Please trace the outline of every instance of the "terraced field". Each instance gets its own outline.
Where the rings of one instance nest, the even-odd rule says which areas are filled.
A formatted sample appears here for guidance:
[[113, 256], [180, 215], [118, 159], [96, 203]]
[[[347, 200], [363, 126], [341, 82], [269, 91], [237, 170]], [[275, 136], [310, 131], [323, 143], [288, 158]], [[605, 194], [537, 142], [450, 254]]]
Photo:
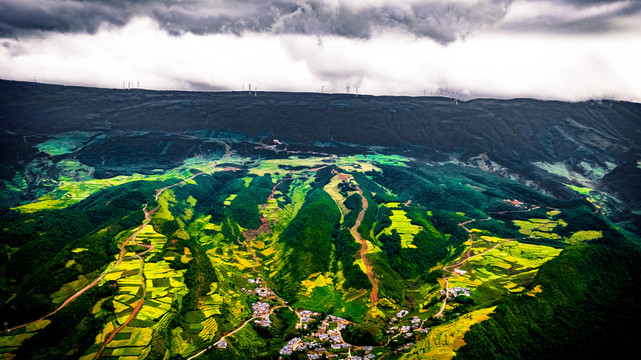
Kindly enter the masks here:
[[[375, 358], [384, 358], [394, 351], [394, 357], [451, 359], [465, 343], [464, 338], [470, 327], [491, 317], [496, 303], [509, 296], [524, 294], [536, 298], [546, 289], [532, 284], [540, 268], [561, 254], [561, 249], [519, 241], [537, 239], [562, 240], [570, 244], [582, 244], [604, 237], [603, 230], [574, 230], [563, 238], [554, 232], [567, 227], [563, 210], [531, 204], [510, 211], [526, 214], [512, 221], [520, 237], [502, 237], [504, 223], [486, 215], [507, 214], [468, 208], [443, 211], [427, 202], [420, 191], [402, 196], [394, 191], [394, 183], [377, 184], [375, 175], [406, 167], [411, 160], [400, 156], [296, 157], [258, 161], [230, 155], [222, 172], [211, 159], [192, 160], [187, 166], [161, 174], [148, 176], [134, 175], [102, 180], [65, 178], [54, 191], [36, 203], [17, 208], [26, 214], [38, 215], [46, 206], [63, 212], [96, 197], [107, 188], [123, 186], [139, 180], [156, 181], [157, 186], [148, 191], [149, 206], [141, 204], [131, 212], [145, 219], [124, 229], [115, 222], [105, 225], [99, 235], [117, 228], [101, 248], [93, 245], [88, 238], [70, 244], [58, 268], [79, 272], [49, 293], [47, 301], [62, 308], [79, 298], [87, 289], [104, 287], [111, 291], [91, 305], [91, 318], [100, 319], [77, 356], [84, 360], [99, 358], [127, 360], [147, 358], [194, 357], [250, 358], [275, 355], [293, 339], [309, 342], [319, 339], [317, 331], [330, 331], [338, 337], [323, 343], [329, 354], [346, 355], [352, 350], [330, 348], [332, 343], [350, 345], [355, 354], [375, 353]], [[47, 332], [53, 312], [44, 319], [0, 336], [0, 353], [10, 357], [25, 349], [20, 345]], [[347, 326], [373, 326], [374, 348], [367, 351], [347, 342], [353, 335]], [[111, 243], [121, 251], [111, 253], [102, 266], [84, 274], [85, 258]], [[315, 320], [302, 315], [303, 311], [317, 312], [331, 320]], [[336, 213], [335, 223], [317, 223], [320, 216]], [[548, 216], [521, 220], [535, 209]], [[346, 203], [349, 196], [361, 200], [360, 209]], [[385, 221], [384, 210], [389, 209], [389, 220], [384, 227], [376, 222]], [[463, 183], [456, 178], [443, 186], [457, 186]], [[255, 310], [254, 305], [267, 306], [267, 310]], [[442, 294], [460, 287], [456, 294]], [[507, 202], [491, 198], [487, 203]], [[470, 218], [481, 213], [488, 218]], [[311, 267], [319, 270], [304, 274]], [[493, 185], [489, 180], [483, 191]]]

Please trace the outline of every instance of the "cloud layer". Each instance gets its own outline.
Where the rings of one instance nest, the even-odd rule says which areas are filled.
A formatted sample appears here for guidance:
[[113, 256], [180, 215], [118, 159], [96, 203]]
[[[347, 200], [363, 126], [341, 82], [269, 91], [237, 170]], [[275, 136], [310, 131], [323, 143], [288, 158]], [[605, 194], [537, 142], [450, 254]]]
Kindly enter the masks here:
[[[350, 38], [368, 38], [387, 30], [403, 31], [418, 37], [427, 37], [442, 43], [452, 42], [485, 27], [491, 26], [503, 20], [514, 1], [509, 0], [311, 0], [17, 0], [0, 0], [0, 37], [14, 37], [40, 34], [44, 32], [79, 33], [94, 33], [103, 25], [122, 27], [135, 17], [149, 17], [158, 23], [161, 28], [174, 35], [186, 33], [201, 34], [229, 33], [239, 35], [245, 32], [299, 34], [322, 36], [334, 35]], [[529, 31], [600, 32], [621, 27], [621, 19], [630, 18], [641, 13], [641, 0], [532, 0], [526, 7], [531, 14], [503, 24], [502, 28], [506, 30]]]
[[363, 1], [357, 0], [184, 0], [140, 0], [136, 1], [112, 0], [1, 0], [0, 5], [0, 37], [14, 37], [49, 32], [74, 33], [94, 33], [105, 24], [118, 27], [123, 26], [135, 17], [145, 16], [155, 20], [161, 28], [176, 36], [183, 33], [204, 34], [229, 33], [240, 35], [247, 32], [325, 36], [331, 35], [367, 39], [382, 31], [391, 30], [400, 30], [418, 37], [428, 37], [442, 43], [451, 42], [485, 26], [491, 25], [504, 18], [511, 0], [416, 0], [404, 1], [382, 0]]
[[319, 91], [324, 84], [326, 91], [343, 92], [346, 83], [361, 83], [360, 93], [408, 95], [439, 94], [454, 96], [529, 97], [570, 100], [593, 98], [611, 98], [641, 100], [641, 72], [638, 65], [641, 61], [641, 0], [280, 0], [0, 0], [0, 78], [39, 81], [120, 88], [122, 81], [140, 81], [143, 87], [159, 89], [209, 90], [238, 89], [250, 82], [264, 90]]

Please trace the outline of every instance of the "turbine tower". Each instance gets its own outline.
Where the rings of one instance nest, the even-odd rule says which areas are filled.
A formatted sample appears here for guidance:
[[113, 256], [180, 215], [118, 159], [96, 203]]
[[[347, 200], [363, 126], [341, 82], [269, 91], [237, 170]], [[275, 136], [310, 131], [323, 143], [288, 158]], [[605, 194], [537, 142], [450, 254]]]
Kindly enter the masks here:
[[345, 87], [346, 91], [346, 93], [350, 93], [350, 83], [348, 82]]

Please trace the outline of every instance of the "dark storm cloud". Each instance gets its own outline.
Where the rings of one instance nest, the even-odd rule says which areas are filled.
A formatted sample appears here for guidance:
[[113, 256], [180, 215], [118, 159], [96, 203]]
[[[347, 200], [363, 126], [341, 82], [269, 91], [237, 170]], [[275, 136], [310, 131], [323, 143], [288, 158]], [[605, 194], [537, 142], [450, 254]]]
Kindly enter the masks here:
[[429, 37], [443, 43], [451, 42], [484, 26], [494, 24], [505, 16], [511, 0], [448, 1], [443, 0], [383, 1], [376, 2], [372, 5], [355, 0], [332, 1], [328, 0], [192, 0], [136, 1], [112, 0], [0, 0], [0, 36], [10, 37], [47, 32], [80, 33], [94, 33], [103, 23], [120, 27], [136, 16], [147, 16], [155, 20], [163, 29], [175, 35], [187, 32], [196, 34], [223, 33], [241, 34], [245, 31], [318, 35], [333, 35], [351, 38], [368, 38], [379, 31], [387, 29], [399, 29], [420, 37]]
[[[145, 16], [151, 18], [163, 29], [173, 35], [188, 33], [200, 34], [223, 33], [241, 34], [245, 31], [281, 34], [333, 35], [351, 38], [369, 38], [381, 31], [392, 29], [401, 30], [419, 37], [430, 38], [442, 43], [452, 42], [486, 26], [490, 26], [502, 21], [514, 0], [460, 0], [456, 1], [438, 0], [412, 0], [404, 1], [380, 0], [369, 3], [361, 0], [5, 0], [0, 0], [0, 37], [15, 37], [55, 32], [68, 33], [94, 33], [104, 24], [119, 27], [128, 23], [135, 16]], [[578, 10], [618, 3], [617, 10], [598, 12], [583, 18], [574, 18], [565, 14], [552, 14], [516, 22], [502, 23], [500, 28], [510, 31], [556, 31], [577, 33], [602, 32], [618, 28], [620, 19], [636, 15], [641, 11], [641, 0], [614, 1], [610, 0], [555, 0], [546, 2], [559, 5], [569, 5]], [[533, 3], [547, 3], [534, 0]]]
[[[572, 16], [576, 13], [559, 12], [554, 14], [548, 14], [516, 22], [508, 22], [501, 24], [501, 28], [508, 31], [527, 32], [557, 33], [580, 34], [602, 33], [612, 31], [623, 30], [626, 25], [623, 21], [629, 19], [633, 19], [641, 14], [641, 0], [558, 0], [554, 2], [559, 5], [569, 5], [573, 7], [577, 13], [591, 8], [600, 10], [581, 16]], [[613, 5], [611, 9], [605, 5]], [[547, 2], [545, 0], [537, 2]]]

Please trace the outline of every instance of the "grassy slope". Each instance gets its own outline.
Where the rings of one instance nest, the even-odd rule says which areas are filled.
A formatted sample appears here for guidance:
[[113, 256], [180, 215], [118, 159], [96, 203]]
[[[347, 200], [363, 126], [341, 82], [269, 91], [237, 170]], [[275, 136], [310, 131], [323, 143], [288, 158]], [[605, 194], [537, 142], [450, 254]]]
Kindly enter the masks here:
[[287, 257], [285, 268], [278, 275], [278, 281], [283, 287], [284, 293], [291, 297], [298, 293], [301, 281], [305, 279], [310, 275], [317, 272], [324, 272], [329, 270], [332, 249], [331, 238], [340, 218], [340, 211], [332, 199], [323, 189], [317, 189], [309, 194], [306, 201], [290, 224], [280, 237], [292, 250]]
[[457, 359], [536, 359], [552, 357], [556, 359], [586, 358], [590, 359], [611, 358], [618, 354], [629, 354], [635, 349], [638, 339], [638, 331], [631, 327], [631, 320], [641, 318], [641, 306], [638, 301], [641, 295], [641, 281], [638, 275], [641, 270], [641, 251], [637, 245], [626, 240], [616, 239], [609, 238], [590, 245], [579, 245], [567, 248], [555, 259], [542, 266], [532, 285], [541, 285], [543, 291], [535, 296], [510, 296], [501, 301], [491, 319], [474, 326], [465, 337], [466, 346], [460, 349]]

